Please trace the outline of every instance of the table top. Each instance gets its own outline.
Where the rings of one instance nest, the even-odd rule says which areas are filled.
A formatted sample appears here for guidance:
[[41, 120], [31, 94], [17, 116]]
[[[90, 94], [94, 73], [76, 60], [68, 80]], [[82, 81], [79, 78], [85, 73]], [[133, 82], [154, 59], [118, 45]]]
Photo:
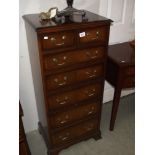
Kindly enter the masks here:
[[[70, 21], [65, 21], [67, 22], [62, 24], [60, 23], [56, 23], [55, 21], [51, 20], [49, 20], [45, 22], [41, 22], [39, 16], [39, 14], [27, 14], [29, 15], [25, 15], [23, 16], [24, 20], [26, 20], [33, 28], [38, 29], [46, 28], [51, 27], [60, 26], [65, 24], [66, 25], [74, 25], [78, 24], [78, 23]], [[85, 16], [87, 20], [82, 21], [82, 22], [80, 23], [85, 24], [93, 22], [103, 22], [105, 25], [110, 23], [113, 21], [109, 19], [96, 14], [88, 11], [84, 10], [86, 13], [86, 15]]]
[[108, 51], [108, 58], [112, 59], [112, 60], [120, 66], [133, 65], [135, 64], [135, 52], [134, 47], [133, 49], [130, 43], [131, 42], [126, 42], [124, 43], [117, 44], [113, 45], [110, 45]]

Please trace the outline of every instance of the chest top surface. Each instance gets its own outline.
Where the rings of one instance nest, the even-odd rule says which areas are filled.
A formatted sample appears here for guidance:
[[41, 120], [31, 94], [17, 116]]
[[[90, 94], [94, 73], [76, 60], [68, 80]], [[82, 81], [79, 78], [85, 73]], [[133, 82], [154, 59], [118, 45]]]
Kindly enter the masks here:
[[80, 23], [73, 22], [68, 20], [64, 23], [63, 24], [59, 23], [54, 22], [56, 21], [50, 20], [43, 22], [40, 21], [39, 14], [31, 14], [25, 15], [23, 16], [24, 20], [28, 22], [33, 28], [37, 30], [40, 29], [53, 27], [54, 29], [54, 27], [63, 26], [75, 26], [80, 24], [84, 24], [85, 26], [85, 24], [96, 23], [101, 23], [107, 25], [111, 23], [113, 21], [109, 19], [96, 14], [88, 11], [84, 11], [86, 12], [85, 18], [87, 19], [85, 20]]

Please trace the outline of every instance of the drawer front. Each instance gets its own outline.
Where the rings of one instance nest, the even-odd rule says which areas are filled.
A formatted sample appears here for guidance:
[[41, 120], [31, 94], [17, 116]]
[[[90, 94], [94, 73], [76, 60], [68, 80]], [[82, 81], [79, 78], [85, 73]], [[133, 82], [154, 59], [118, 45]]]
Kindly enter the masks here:
[[133, 66], [131, 67], [129, 67], [125, 69], [125, 75], [127, 76], [131, 75], [135, 75], [135, 67]]
[[77, 120], [81, 120], [80, 119], [96, 114], [99, 111], [100, 103], [95, 102], [94, 104], [94, 102], [92, 103], [91, 103], [84, 105], [77, 106], [70, 110], [66, 110], [65, 112], [58, 113], [51, 116], [51, 127], [58, 127], [66, 124], [71, 123]]
[[74, 90], [63, 93], [56, 95], [55, 95], [48, 97], [48, 102], [50, 109], [56, 109], [69, 105], [82, 101], [86, 100], [91, 99], [100, 95], [101, 95], [101, 88], [102, 86], [99, 82], [98, 84], [94, 84], [89, 86], [87, 86]]
[[86, 134], [93, 133], [91, 132], [97, 131], [98, 127], [97, 128], [98, 123], [98, 119], [93, 119], [91, 120], [90, 120], [87, 122], [82, 123], [78, 125], [71, 127], [62, 131], [58, 132], [54, 134], [53, 134], [52, 138], [54, 146], [55, 145], [63, 143], [67, 143], [66, 142], [82, 136]]
[[108, 27], [97, 27], [99, 28], [94, 28], [84, 29], [80, 31], [79, 32], [79, 44], [92, 43], [94, 43], [92, 44], [99, 42], [97, 43], [102, 43], [103, 45], [103, 43], [108, 41]]
[[123, 83], [123, 87], [126, 88], [134, 87], [135, 85], [135, 80], [134, 76], [130, 76], [132, 77], [127, 77], [125, 78]]
[[51, 34], [47, 34], [46, 36], [46, 34], [42, 36], [42, 45], [44, 50], [52, 49], [56, 48], [60, 48], [64, 47], [73, 46], [75, 45], [75, 37], [74, 32], [68, 31], [68, 32], [66, 31], [64, 32], [56, 32]]
[[105, 55], [105, 50], [107, 49], [100, 47], [98, 48], [94, 48], [88, 49], [77, 51], [72, 52], [68, 52], [60, 54], [47, 56], [44, 59], [44, 66], [45, 70], [49, 70], [54, 69], [65, 67], [70, 65], [80, 63], [89, 61], [93, 61], [99, 59], [103, 60]]
[[95, 78], [99, 77], [103, 75], [103, 66], [100, 65], [100, 66], [91, 67], [78, 70], [64, 73], [51, 76], [48, 77], [46, 81], [46, 85], [48, 90], [51, 90], [62, 87], [62, 86], [66, 86], [70, 84], [75, 84], [73, 83], [84, 81]]

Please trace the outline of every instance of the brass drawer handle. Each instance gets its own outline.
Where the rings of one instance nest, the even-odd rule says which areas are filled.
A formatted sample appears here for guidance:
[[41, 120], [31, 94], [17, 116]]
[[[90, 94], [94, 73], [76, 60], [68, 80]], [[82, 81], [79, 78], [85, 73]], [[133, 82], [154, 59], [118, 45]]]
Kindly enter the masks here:
[[[51, 36], [51, 41], [53, 44], [56, 40], [56, 38], [52, 37]], [[65, 44], [64, 42], [55, 44], [57, 46], [61, 46]], [[65, 40], [65, 37], [63, 35], [62, 39]]]
[[95, 93], [96, 89], [94, 87], [91, 91], [87, 90], [86, 91], [85, 93], [90, 97], [95, 95]]
[[95, 125], [91, 124], [85, 128], [87, 130], [85, 131], [89, 131], [93, 129], [94, 126]]
[[[65, 44], [64, 42], [60, 43], [57, 43], [56, 46], [61, 46]], [[65, 40], [66, 38], [66, 36], [64, 34], [62, 37], [62, 40]]]
[[69, 119], [69, 115], [66, 114], [64, 118], [63, 117], [63, 121], [60, 117], [57, 118], [57, 122], [58, 120], [60, 124], [62, 124], [66, 123]]
[[67, 131], [66, 136], [59, 136], [59, 140], [60, 139], [63, 141], [69, 138], [70, 133], [68, 132]]
[[62, 43], [59, 43], [55, 45], [57, 46], [61, 46], [65, 44], [63, 41]]
[[90, 57], [92, 59], [96, 58], [98, 55], [98, 51], [96, 49], [95, 54], [96, 55], [92, 55], [90, 52], [86, 52], [86, 55]]
[[61, 83], [58, 83], [59, 82], [58, 78], [56, 78], [53, 80], [57, 83], [59, 84], [57, 85], [61, 86], [65, 85], [67, 82], [67, 75], [66, 77], [65, 75], [63, 79], [65, 80]]
[[65, 121], [62, 121], [59, 123], [63, 124], [67, 122], [67, 120], [63, 120]]
[[69, 99], [66, 95], [64, 101], [62, 101], [59, 99], [58, 98], [56, 99], [57, 103], [60, 103], [58, 104], [62, 105], [66, 104], [68, 99]]
[[96, 33], [96, 37], [92, 38], [92, 40], [97, 40], [99, 37], [100, 32], [98, 30]]
[[54, 62], [59, 66], [61, 66], [65, 64], [66, 62], [64, 61], [68, 58], [65, 56], [63, 58], [64, 62], [60, 63], [58, 63], [58, 59], [57, 58], [53, 58], [52, 61]]
[[56, 39], [53, 37], [51, 37], [51, 41], [54, 42]]
[[85, 109], [86, 113], [89, 115], [93, 113], [94, 113], [95, 108], [96, 107], [92, 106], [91, 109]]
[[64, 140], [63, 141], [67, 139], [68, 139], [67, 135], [66, 137], [64, 137], [60, 140]]
[[97, 40], [98, 38], [98, 36], [94, 38], [90, 38], [93, 40]]
[[[87, 71], [86, 73], [90, 79], [91, 78], [96, 76], [96, 72], [97, 72], [97, 70], [93, 70], [92, 72], [89, 72]], [[93, 72], [93, 73], [92, 73]]]

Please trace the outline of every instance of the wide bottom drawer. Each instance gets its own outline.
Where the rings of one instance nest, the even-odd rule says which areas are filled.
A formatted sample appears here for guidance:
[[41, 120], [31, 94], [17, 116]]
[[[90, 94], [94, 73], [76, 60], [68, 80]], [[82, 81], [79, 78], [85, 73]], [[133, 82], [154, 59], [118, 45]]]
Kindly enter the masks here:
[[83, 123], [77, 125], [66, 129], [65, 130], [54, 133], [52, 136], [53, 145], [55, 145], [65, 143], [68, 141], [70, 141], [76, 138], [78, 138], [87, 134], [97, 131], [99, 121], [96, 117], [95, 119], [93, 119]]

